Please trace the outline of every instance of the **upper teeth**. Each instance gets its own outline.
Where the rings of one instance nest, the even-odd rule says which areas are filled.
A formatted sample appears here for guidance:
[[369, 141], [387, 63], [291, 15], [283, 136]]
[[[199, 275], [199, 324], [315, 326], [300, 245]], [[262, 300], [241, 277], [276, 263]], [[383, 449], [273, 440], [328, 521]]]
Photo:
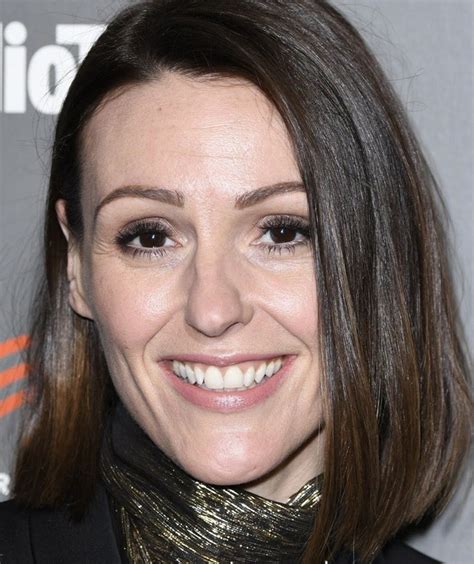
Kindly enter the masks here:
[[180, 361], [174, 360], [172, 364], [172, 368], [174, 373], [184, 379], [186, 379], [192, 384], [204, 385], [210, 389], [231, 389], [248, 388], [261, 382], [264, 377], [270, 377], [278, 371], [282, 365], [282, 361], [281, 356], [267, 361], [261, 362], [257, 367], [253, 365], [243, 369], [236, 365], [221, 369], [215, 366], [208, 366], [205, 370], [199, 366]]

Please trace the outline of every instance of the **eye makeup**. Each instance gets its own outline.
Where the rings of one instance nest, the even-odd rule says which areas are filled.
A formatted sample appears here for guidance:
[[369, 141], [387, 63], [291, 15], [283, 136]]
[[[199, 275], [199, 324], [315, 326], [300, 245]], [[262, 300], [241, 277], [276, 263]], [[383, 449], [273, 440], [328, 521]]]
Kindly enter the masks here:
[[[167, 239], [171, 239], [174, 233], [168, 224], [158, 219], [143, 219], [133, 223], [120, 230], [115, 238], [115, 242], [122, 252], [133, 257], [145, 257], [151, 259], [157, 257], [166, 257], [176, 245], [163, 246]], [[258, 227], [262, 235], [270, 233], [270, 243], [260, 243], [256, 245], [269, 254], [277, 253], [281, 255], [285, 253], [295, 253], [297, 247], [310, 245], [310, 231], [309, 222], [301, 217], [289, 215], [276, 215], [265, 218]], [[293, 240], [298, 234], [300, 239]], [[278, 243], [278, 239], [283, 240]]]

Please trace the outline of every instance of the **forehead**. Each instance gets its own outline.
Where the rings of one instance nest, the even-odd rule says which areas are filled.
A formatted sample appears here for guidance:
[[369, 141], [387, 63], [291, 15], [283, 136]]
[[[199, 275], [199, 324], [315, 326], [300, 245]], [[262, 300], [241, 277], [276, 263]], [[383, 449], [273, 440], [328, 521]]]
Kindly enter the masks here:
[[131, 87], [104, 103], [91, 119], [84, 132], [83, 161], [86, 195], [94, 201], [101, 199], [117, 187], [127, 185], [160, 185], [186, 192], [198, 199], [213, 197], [233, 198], [237, 193], [251, 190], [257, 186], [299, 178], [289, 139], [281, 117], [272, 105], [256, 87], [242, 80], [230, 79], [193, 79], [170, 73], [156, 81]]

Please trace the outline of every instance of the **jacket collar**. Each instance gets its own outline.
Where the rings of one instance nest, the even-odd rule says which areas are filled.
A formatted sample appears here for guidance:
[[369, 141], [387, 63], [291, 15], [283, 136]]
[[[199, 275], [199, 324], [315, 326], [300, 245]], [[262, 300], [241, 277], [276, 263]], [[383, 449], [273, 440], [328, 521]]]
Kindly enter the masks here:
[[87, 562], [98, 562], [109, 564], [120, 564], [121, 560], [113, 528], [111, 513], [105, 489], [99, 482], [92, 502], [84, 518], [78, 523], [72, 522], [64, 510], [49, 510], [45, 509], [32, 512], [30, 518], [30, 526], [31, 544], [34, 555], [34, 561], [40, 564], [50, 564], [54, 562], [68, 562], [68, 564], [83, 564]]

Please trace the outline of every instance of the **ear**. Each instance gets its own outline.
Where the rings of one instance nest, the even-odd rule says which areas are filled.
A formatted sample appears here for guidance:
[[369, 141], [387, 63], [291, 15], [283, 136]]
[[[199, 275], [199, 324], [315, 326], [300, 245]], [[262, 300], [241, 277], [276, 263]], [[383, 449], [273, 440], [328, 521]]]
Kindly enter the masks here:
[[66, 217], [66, 203], [64, 199], [58, 199], [55, 206], [57, 217], [62, 231], [66, 239], [68, 247], [67, 256], [67, 275], [69, 283], [69, 304], [76, 313], [85, 318], [93, 319], [91, 309], [87, 302], [83, 280], [81, 274], [83, 269], [82, 258], [79, 245], [70, 231]]

